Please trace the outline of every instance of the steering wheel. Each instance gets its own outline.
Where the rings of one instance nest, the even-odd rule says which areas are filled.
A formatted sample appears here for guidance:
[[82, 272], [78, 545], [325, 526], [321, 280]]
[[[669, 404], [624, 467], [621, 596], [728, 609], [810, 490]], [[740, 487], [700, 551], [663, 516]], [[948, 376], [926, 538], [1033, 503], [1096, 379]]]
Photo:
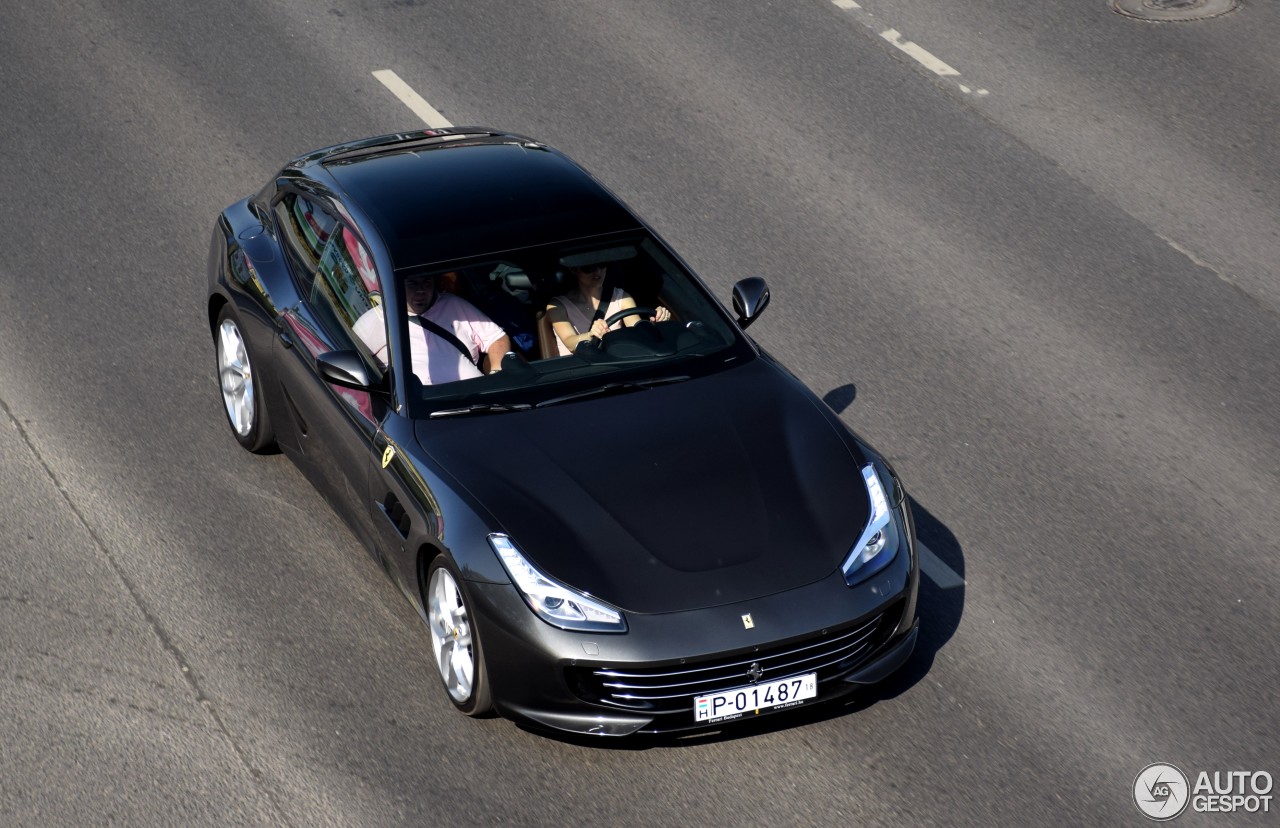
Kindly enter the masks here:
[[648, 317], [653, 317], [657, 311], [653, 308], [637, 306], [621, 310], [609, 316], [604, 320], [606, 325], [611, 328], [615, 324], [623, 319], [633, 315], [640, 315]]

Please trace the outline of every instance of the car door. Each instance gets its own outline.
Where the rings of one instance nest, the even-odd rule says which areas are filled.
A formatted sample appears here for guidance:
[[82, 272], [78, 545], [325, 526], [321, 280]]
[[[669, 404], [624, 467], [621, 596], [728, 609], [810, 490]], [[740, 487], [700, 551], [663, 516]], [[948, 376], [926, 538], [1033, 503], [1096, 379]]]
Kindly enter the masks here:
[[372, 459], [374, 435], [387, 407], [383, 395], [338, 386], [327, 381], [318, 370], [317, 357], [331, 351], [356, 351], [362, 355], [371, 377], [381, 377], [382, 367], [353, 332], [354, 323], [381, 301], [381, 284], [363, 239], [349, 224], [340, 220], [332, 202], [321, 193], [289, 190], [274, 205], [274, 215], [301, 298], [294, 306], [279, 309], [278, 331], [273, 345], [287, 422], [283, 425], [302, 468], [329, 500], [336, 505], [366, 543], [374, 540], [367, 509], [367, 481]]
[[442, 488], [435, 479], [412, 454], [412, 446], [415, 441], [413, 422], [397, 411], [389, 411], [375, 437], [375, 453], [378, 457], [369, 479], [369, 510], [384, 565], [391, 578], [416, 605], [421, 607], [422, 598], [418, 581], [417, 552], [422, 544], [438, 545], [443, 543], [443, 510], [436, 493]]

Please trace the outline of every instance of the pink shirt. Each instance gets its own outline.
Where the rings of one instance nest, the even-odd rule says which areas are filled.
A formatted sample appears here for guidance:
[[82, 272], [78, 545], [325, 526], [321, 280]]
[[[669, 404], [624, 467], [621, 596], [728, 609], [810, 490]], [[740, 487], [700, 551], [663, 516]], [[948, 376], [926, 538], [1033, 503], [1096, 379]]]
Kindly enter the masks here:
[[[468, 361], [454, 345], [418, 324], [410, 322], [408, 326], [412, 370], [424, 384], [438, 384], [482, 376], [473, 361]], [[504, 330], [467, 301], [448, 293], [439, 293], [436, 300], [423, 316], [440, 327], [453, 332], [477, 361], [492, 344], [505, 334]], [[379, 305], [364, 313], [355, 323], [354, 331], [366, 344], [383, 365], [387, 365], [387, 343], [383, 307]]]

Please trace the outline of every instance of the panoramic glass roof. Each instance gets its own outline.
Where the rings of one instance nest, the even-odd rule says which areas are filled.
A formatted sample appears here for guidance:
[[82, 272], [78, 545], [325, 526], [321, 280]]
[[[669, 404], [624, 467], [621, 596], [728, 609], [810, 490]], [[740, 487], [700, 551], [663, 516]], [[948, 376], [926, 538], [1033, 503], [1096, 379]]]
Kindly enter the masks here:
[[476, 141], [455, 141], [423, 149], [396, 151], [326, 164], [328, 171], [377, 225], [397, 269], [568, 239], [581, 238], [639, 227], [637, 220], [594, 180], [565, 157], [542, 146], [503, 139], [487, 139]]

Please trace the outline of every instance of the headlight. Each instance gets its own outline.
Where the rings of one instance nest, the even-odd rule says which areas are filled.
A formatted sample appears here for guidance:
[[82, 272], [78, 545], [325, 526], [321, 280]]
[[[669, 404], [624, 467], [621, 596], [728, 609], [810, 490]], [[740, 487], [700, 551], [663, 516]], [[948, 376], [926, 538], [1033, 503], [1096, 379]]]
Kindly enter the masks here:
[[861, 469], [871, 506], [871, 514], [868, 524], [842, 565], [842, 569], [847, 583], [852, 586], [870, 577], [884, 568], [896, 555], [902, 536], [894, 510], [890, 503], [883, 483], [873, 464], [868, 464]]
[[582, 593], [559, 584], [536, 569], [525, 559], [507, 535], [494, 532], [487, 539], [518, 589], [532, 610], [547, 623], [563, 629], [602, 632], [626, 632], [626, 623], [620, 612]]

